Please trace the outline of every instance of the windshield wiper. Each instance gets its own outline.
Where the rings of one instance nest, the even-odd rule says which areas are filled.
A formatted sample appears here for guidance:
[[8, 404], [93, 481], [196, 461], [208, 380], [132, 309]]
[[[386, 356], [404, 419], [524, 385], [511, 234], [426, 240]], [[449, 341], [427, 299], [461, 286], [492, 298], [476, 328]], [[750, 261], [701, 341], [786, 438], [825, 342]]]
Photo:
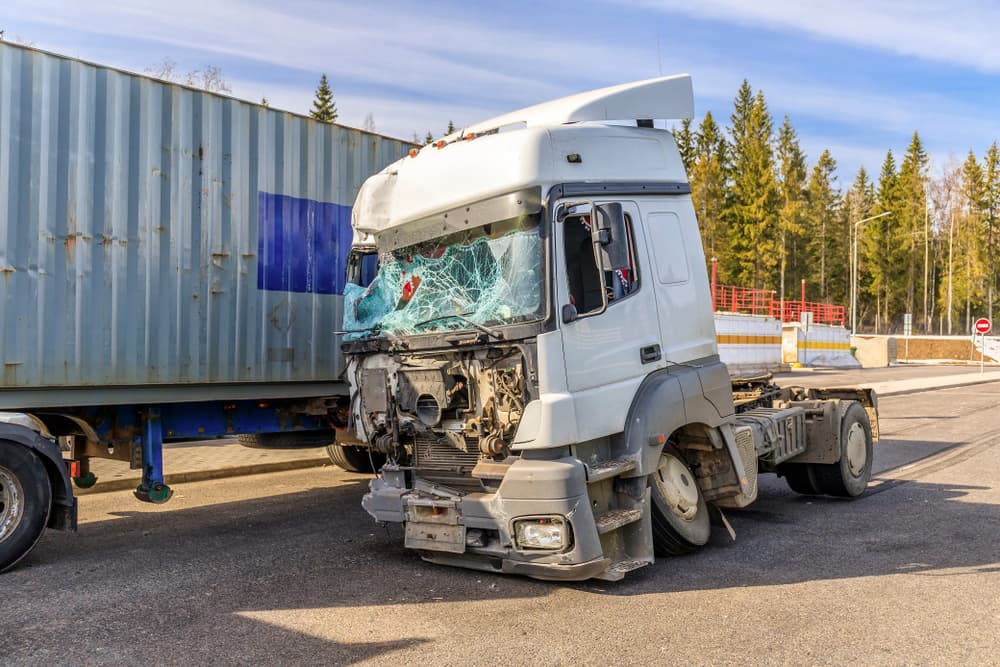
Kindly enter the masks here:
[[471, 312], [468, 313], [457, 313], [445, 314], [438, 316], [416, 323], [413, 327], [418, 327], [441, 320], [454, 318], [461, 320], [476, 329], [498, 340], [504, 340], [502, 333], [492, 330], [468, 318], [467, 315], [472, 314]]

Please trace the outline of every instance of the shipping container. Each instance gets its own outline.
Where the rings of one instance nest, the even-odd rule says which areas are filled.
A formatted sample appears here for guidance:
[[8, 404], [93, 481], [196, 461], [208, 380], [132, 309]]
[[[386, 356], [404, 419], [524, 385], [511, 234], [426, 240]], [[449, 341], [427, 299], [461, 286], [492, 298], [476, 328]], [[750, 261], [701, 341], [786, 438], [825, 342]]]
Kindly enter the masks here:
[[107, 403], [318, 395], [333, 389], [342, 370], [339, 341], [345, 260], [351, 241], [350, 209], [366, 177], [408, 153], [410, 143], [245, 102], [237, 99], [7, 43], [0, 47], [0, 409]]

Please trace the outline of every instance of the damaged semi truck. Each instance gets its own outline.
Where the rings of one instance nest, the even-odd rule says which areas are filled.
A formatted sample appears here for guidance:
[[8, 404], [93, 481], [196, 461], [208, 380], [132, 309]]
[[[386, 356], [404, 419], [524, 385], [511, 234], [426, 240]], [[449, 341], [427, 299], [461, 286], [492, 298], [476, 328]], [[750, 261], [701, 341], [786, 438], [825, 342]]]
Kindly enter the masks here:
[[405, 544], [433, 562], [548, 579], [618, 579], [660, 556], [690, 552], [708, 542], [712, 520], [726, 523], [721, 508], [741, 508], [756, 500], [758, 474], [777, 473], [798, 493], [858, 497], [869, 483], [877, 424], [876, 398], [870, 390], [777, 388], [767, 377], [732, 379], [718, 355], [705, 261], [687, 179], [673, 136], [647, 119], [684, 119], [694, 114], [691, 79], [683, 74], [611, 87], [528, 108], [469, 127], [392, 164], [366, 181], [353, 208], [354, 242], [345, 294], [345, 352], [351, 386], [350, 424], [337, 432], [341, 443], [364, 447], [385, 462], [362, 503], [377, 522], [403, 523]]

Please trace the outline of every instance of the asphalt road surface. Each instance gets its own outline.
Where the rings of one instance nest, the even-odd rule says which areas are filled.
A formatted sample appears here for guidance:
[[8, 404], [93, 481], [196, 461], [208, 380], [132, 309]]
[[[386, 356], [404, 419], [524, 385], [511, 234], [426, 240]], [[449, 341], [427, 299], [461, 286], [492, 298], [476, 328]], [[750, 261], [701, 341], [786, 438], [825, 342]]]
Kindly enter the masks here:
[[359, 504], [368, 480], [330, 467], [181, 485], [167, 506], [140, 505], [126, 491], [83, 497], [79, 534], [48, 533], [20, 568], [0, 577], [0, 664], [416, 664], [438, 665], [611, 664], [999, 664], [1000, 638], [1000, 383], [883, 398], [882, 440], [876, 447], [876, 484], [858, 501], [798, 497], [772, 476], [763, 478], [760, 500], [749, 509], [727, 513], [738, 534], [735, 543], [718, 527], [709, 545], [696, 555], [662, 560], [615, 583], [556, 584], [430, 565], [403, 549], [400, 529], [376, 529]]

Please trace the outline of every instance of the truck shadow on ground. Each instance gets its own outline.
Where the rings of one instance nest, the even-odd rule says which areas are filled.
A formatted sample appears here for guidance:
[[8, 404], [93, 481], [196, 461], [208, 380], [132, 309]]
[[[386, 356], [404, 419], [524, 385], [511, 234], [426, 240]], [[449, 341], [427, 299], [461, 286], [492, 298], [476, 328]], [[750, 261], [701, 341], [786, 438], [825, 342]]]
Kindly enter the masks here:
[[[107, 662], [131, 662], [158, 656], [168, 643], [193, 642], [202, 657], [223, 655], [234, 664], [258, 659], [280, 645], [280, 660], [303, 664], [357, 661], [397, 651], [431, 639], [421, 636], [383, 642], [370, 610], [403, 605], [479, 602], [550, 596], [564, 588], [586, 595], [629, 596], [800, 583], [821, 580], [891, 575], [964, 576], [998, 569], [995, 537], [1000, 531], [1000, 518], [994, 504], [969, 502], [968, 495], [990, 487], [901, 480], [854, 501], [796, 496], [771, 476], [761, 478], [761, 498], [752, 508], [726, 513], [738, 533], [735, 543], [718, 526], [708, 547], [690, 556], [661, 559], [619, 583], [589, 582], [563, 585], [430, 565], [402, 547], [401, 529], [376, 528], [359, 504], [368, 482], [363, 478], [331, 479], [331, 486], [317, 486], [297, 492], [193, 508], [148, 510], [142, 505], [114, 513], [115, 519], [85, 523], [77, 536], [50, 532], [24, 565], [0, 578], [7, 608], [25, 611], [22, 616], [0, 620], [0, 654], [41, 661], [46, 654], [24, 651], [39, 636], [57, 630], [84, 638], [98, 628], [108, 647]], [[329, 620], [359, 617], [365, 619], [341, 629]], [[184, 493], [196, 495], [200, 488], [194, 485]], [[316, 626], [314, 616], [329, 619]]]
[[708, 547], [690, 556], [662, 559], [636, 577], [616, 586], [580, 584], [581, 590], [595, 590], [612, 595], [626, 595], [794, 584], [813, 581], [906, 574], [961, 576], [1000, 569], [995, 537], [1000, 531], [1000, 515], [995, 504], [967, 502], [968, 495], [991, 487], [896, 480], [881, 491], [854, 500], [800, 497], [782, 488], [783, 483], [772, 478], [762, 484], [760, 500], [750, 508], [726, 513], [738, 536], [734, 543], [725, 532], [716, 528]]

